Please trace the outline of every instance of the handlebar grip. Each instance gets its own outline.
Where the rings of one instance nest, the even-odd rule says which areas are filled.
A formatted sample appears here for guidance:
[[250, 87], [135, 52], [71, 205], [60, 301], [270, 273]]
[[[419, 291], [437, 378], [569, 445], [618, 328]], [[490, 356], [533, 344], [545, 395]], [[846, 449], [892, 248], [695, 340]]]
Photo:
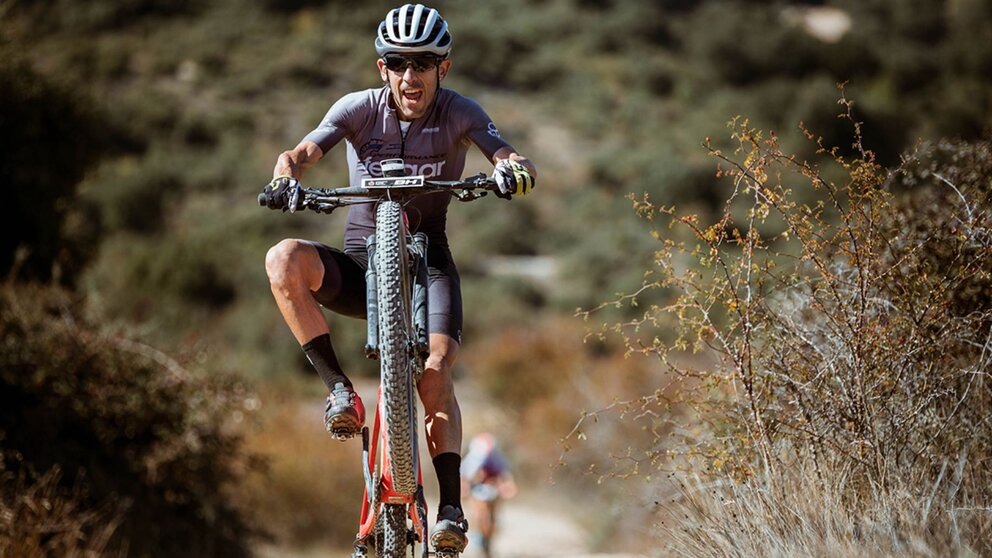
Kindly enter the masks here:
[[261, 193], [259, 193], [257, 199], [259, 205], [264, 207], [267, 206], [266, 200], [265, 198], [265, 194]]

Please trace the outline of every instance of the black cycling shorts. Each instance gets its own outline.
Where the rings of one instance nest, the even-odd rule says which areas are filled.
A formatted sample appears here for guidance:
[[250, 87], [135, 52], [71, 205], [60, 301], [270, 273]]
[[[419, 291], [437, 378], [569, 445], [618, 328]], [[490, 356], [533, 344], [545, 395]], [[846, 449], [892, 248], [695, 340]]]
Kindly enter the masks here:
[[[308, 242], [316, 248], [324, 268], [324, 276], [320, 288], [311, 294], [323, 307], [340, 314], [361, 319], [366, 319], [366, 286], [365, 273], [368, 266], [368, 255], [366, 250], [344, 252], [317, 242]], [[449, 250], [445, 247], [429, 247], [427, 253], [429, 284], [428, 299], [429, 321], [429, 333], [438, 333], [447, 335], [460, 343], [463, 323], [462, 303], [459, 274]]]

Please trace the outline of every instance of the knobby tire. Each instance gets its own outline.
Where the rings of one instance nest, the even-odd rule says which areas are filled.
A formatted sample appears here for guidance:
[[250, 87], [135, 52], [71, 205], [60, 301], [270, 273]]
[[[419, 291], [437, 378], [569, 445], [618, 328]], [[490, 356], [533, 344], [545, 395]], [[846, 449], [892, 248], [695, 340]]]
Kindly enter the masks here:
[[[380, 365], [388, 443], [389, 470], [395, 491], [401, 494], [415, 495], [417, 487], [414, 447], [416, 428], [414, 413], [413, 387], [410, 337], [412, 329], [411, 279], [402, 208], [398, 202], [382, 201], [377, 208], [375, 266], [378, 294]], [[383, 504], [384, 547], [380, 556], [392, 558], [404, 555], [407, 538], [407, 505]]]
[[381, 511], [383, 530], [383, 545], [381, 551], [377, 551], [380, 558], [401, 558], [406, 555], [407, 547], [407, 506], [403, 504], [387, 504], [383, 503]]

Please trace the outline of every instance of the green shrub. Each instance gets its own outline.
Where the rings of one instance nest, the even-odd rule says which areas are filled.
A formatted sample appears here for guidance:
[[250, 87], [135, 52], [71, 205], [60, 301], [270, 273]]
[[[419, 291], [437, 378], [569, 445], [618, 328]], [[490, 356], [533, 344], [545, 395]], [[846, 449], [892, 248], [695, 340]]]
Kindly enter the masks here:
[[90, 228], [88, 238], [65, 238], [64, 223], [71, 216], [76, 217], [73, 201], [77, 185], [85, 173], [101, 156], [107, 141], [103, 119], [86, 95], [80, 93], [77, 86], [50, 79], [35, 72], [13, 49], [0, 44], [0, 130], [0, 173], [7, 196], [0, 208], [0, 217], [8, 231], [0, 237], [0, 276], [46, 280], [56, 277], [65, 284], [72, 284], [78, 271], [92, 254], [99, 227]]
[[[701, 72], [709, 74], [719, 82], [732, 86], [744, 86], [775, 77], [801, 78], [816, 70], [817, 41], [797, 27], [783, 24], [780, 19], [780, 5], [751, 5], [729, 2], [705, 2], [687, 19], [680, 22], [679, 34], [691, 55], [702, 64]], [[740, 39], [744, 36], [748, 37], [745, 42]]]
[[39, 30], [47, 32], [64, 29], [77, 30], [81, 29], [89, 31], [120, 28], [134, 25], [142, 20], [196, 14], [208, 4], [208, 0], [96, 0], [79, 4], [70, 0], [45, 0], [15, 6], [16, 10], [27, 15]]

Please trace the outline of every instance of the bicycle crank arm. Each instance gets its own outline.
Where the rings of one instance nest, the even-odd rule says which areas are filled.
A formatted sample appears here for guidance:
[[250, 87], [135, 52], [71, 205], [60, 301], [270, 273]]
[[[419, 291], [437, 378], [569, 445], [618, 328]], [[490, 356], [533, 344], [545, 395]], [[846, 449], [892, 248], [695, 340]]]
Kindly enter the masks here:
[[366, 544], [356, 543], [354, 552], [351, 554], [351, 558], [368, 558], [368, 548]]

